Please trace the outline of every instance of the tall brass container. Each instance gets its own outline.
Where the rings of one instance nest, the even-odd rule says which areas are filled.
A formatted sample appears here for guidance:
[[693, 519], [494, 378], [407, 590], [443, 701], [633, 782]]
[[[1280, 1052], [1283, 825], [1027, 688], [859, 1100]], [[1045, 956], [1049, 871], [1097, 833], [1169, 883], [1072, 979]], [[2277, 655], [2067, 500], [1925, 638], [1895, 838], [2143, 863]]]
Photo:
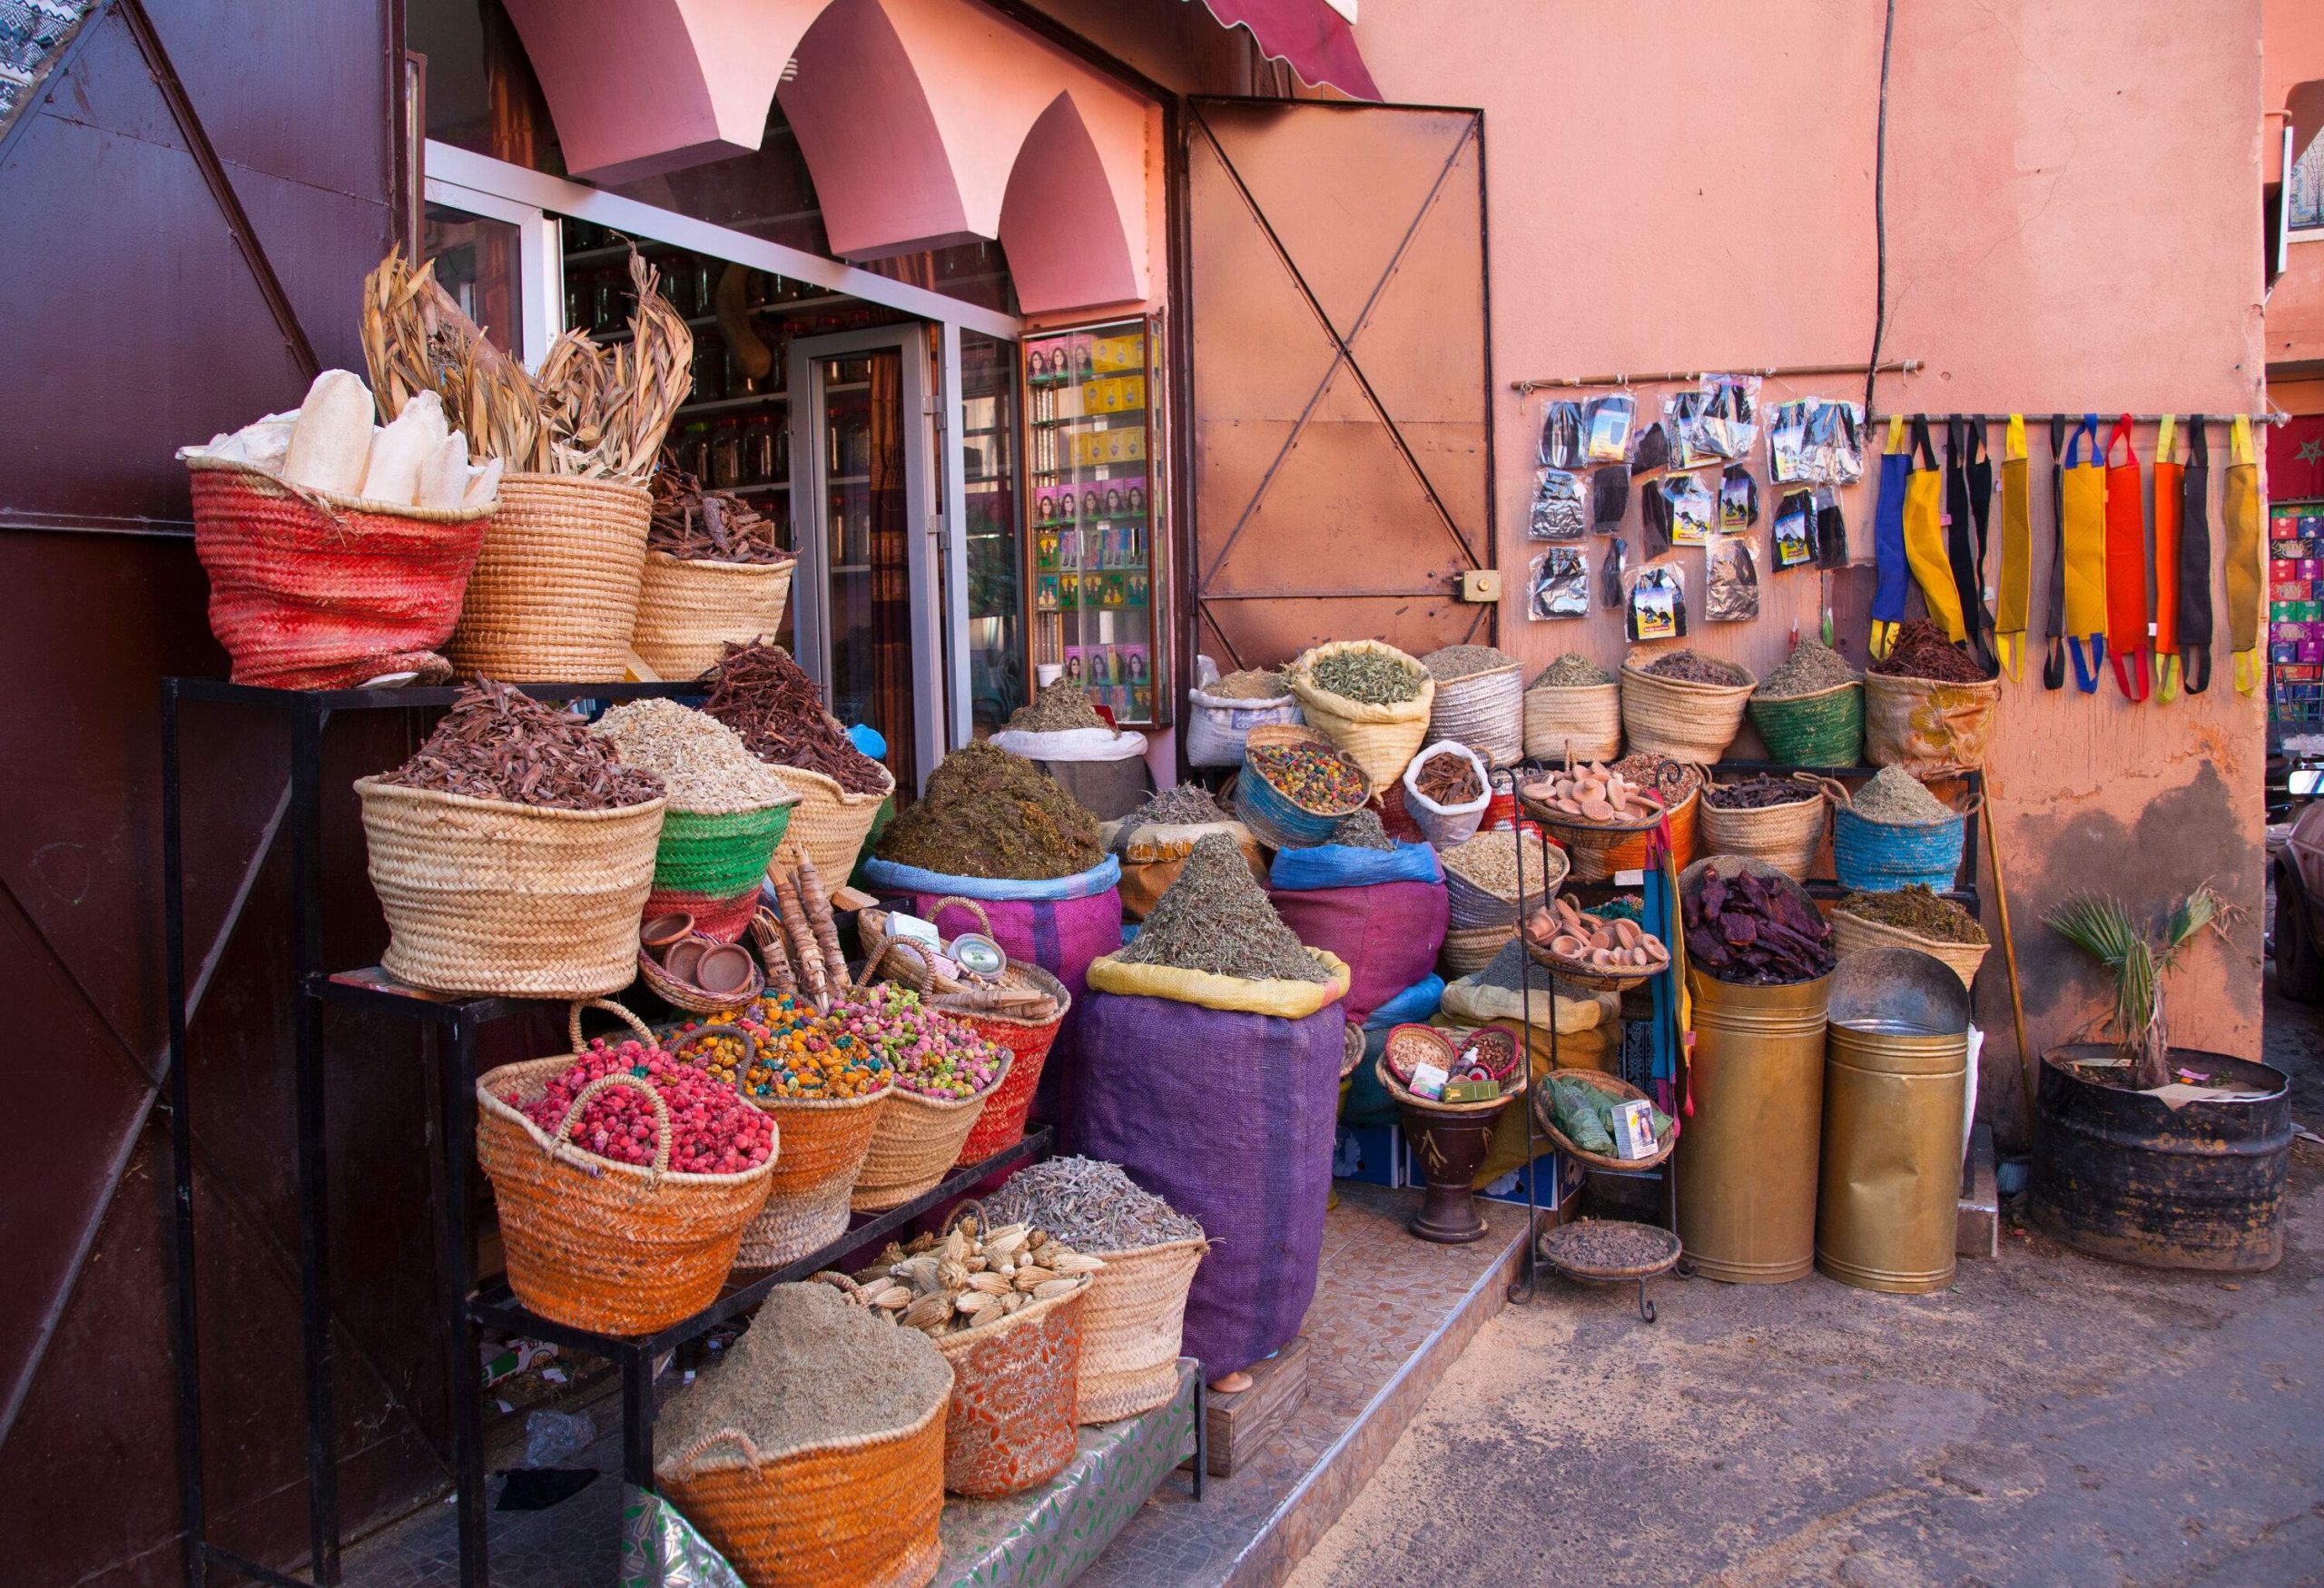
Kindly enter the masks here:
[[1933, 956], [1905, 947], [1856, 953], [1843, 961], [1832, 979], [1822, 1115], [1822, 1161], [1816, 1235], [1816, 1266], [1834, 1280], [1876, 1291], [1913, 1295], [1945, 1288], [1955, 1276], [1956, 1209], [1961, 1182], [1969, 1002], [1958, 975]]
[[1677, 1228], [1695, 1273], [1735, 1283], [1781, 1283], [1805, 1277], [1813, 1266], [1827, 1002], [1831, 977], [1781, 987], [1723, 983], [1689, 966], [1696, 1039], [1689, 1069], [1693, 1114], [1684, 1120], [1677, 1151]]

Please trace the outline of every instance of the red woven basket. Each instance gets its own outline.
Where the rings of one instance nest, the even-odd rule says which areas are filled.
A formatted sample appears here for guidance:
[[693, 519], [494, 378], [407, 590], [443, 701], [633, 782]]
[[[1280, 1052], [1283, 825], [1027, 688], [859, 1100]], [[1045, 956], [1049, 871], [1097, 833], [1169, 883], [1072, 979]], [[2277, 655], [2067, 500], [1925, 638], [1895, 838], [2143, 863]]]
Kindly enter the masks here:
[[1038, 1023], [1009, 1017], [950, 1010], [942, 1012], [1013, 1053], [1014, 1060], [964, 1142], [957, 1164], [973, 1164], [1019, 1141], [1048, 1053], [1071, 1006], [1071, 993], [1052, 974], [1025, 961], [1012, 961], [1005, 976], [1006, 984], [1037, 986], [1058, 1001], [1056, 1016]]
[[229, 654], [235, 683], [290, 689], [344, 687], [392, 673], [413, 672], [432, 682], [449, 676], [449, 665], [437, 651], [452, 631], [491, 516], [489, 510], [389, 509], [324, 493], [298, 494], [254, 467], [212, 459], [190, 459], [196, 551], [211, 582], [209, 617], [213, 633]]

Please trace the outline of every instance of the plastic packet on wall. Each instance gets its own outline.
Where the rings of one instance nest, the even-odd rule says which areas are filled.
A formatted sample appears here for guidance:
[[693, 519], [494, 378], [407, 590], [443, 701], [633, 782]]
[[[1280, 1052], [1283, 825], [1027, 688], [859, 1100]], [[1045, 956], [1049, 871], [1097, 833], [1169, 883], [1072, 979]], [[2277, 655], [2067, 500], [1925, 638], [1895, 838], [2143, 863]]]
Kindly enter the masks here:
[[1670, 468], [1691, 469], [1719, 461], [1722, 455], [1712, 447], [1706, 417], [1711, 398], [1703, 390], [1673, 392], [1663, 400], [1663, 421], [1669, 437]]
[[1722, 472], [1719, 492], [1719, 528], [1727, 533], [1738, 533], [1756, 526], [1759, 517], [1759, 503], [1757, 484], [1746, 467], [1739, 463], [1729, 463]]
[[1671, 450], [1669, 427], [1659, 420], [1649, 424], [1636, 433], [1630, 463], [1634, 476], [1643, 476], [1669, 467]]
[[1778, 405], [1770, 413], [1768, 429], [1769, 479], [1774, 484], [1812, 484], [1807, 455], [1809, 410], [1812, 399], [1800, 399]]
[[1758, 376], [1706, 376], [1701, 382], [1704, 402], [1699, 420], [1703, 443], [1717, 458], [1738, 460], [1748, 457], [1758, 439], [1758, 406], [1761, 380]]
[[1715, 536], [1707, 550], [1705, 617], [1711, 622], [1755, 621], [1760, 614], [1759, 587], [1753, 547], [1747, 537], [1722, 535]]
[[1565, 540], [1584, 538], [1589, 531], [1590, 510], [1582, 477], [1569, 470], [1546, 467], [1536, 470], [1536, 486], [1529, 515], [1527, 538], [1536, 540]]
[[1636, 411], [1636, 398], [1627, 391], [1592, 399], [1584, 407], [1583, 419], [1585, 460], [1591, 464], [1624, 462], [1627, 459]]
[[1772, 534], [1774, 567], [1778, 572], [1810, 565], [1816, 558], [1816, 513], [1812, 491], [1805, 487], [1783, 493], [1774, 518]]
[[1806, 478], [1826, 485], [1853, 484], [1862, 479], [1865, 470], [1862, 442], [1863, 409], [1860, 402], [1817, 399], [1809, 400], [1805, 432], [1805, 462], [1809, 471]]
[[1627, 513], [1632, 472], [1629, 465], [1615, 462], [1597, 469], [1591, 476], [1591, 528], [1599, 533], [1613, 533], [1622, 522]]
[[1606, 610], [1620, 609], [1624, 599], [1624, 581], [1629, 564], [1629, 551], [1626, 541], [1621, 536], [1615, 536], [1609, 539], [1600, 571], [1600, 606]]
[[1700, 476], [1690, 473], [1676, 473], [1666, 476], [1659, 486], [1669, 505], [1670, 544], [1682, 547], [1704, 545], [1717, 528], [1718, 509], [1717, 500], [1707, 482]]
[[1828, 486], [1818, 486], [1814, 492], [1816, 513], [1816, 538], [1819, 566], [1827, 568], [1844, 568], [1849, 562], [1846, 527], [1836, 490]]
[[1590, 582], [1587, 560], [1581, 548], [1557, 546], [1534, 556], [1529, 566], [1528, 616], [1536, 620], [1586, 617], [1590, 606]]
[[1539, 460], [1541, 465], [1564, 470], [1582, 468], [1587, 460], [1583, 438], [1582, 403], [1575, 400], [1562, 399], [1548, 403], [1540, 441]]
[[1630, 576], [1625, 626], [1629, 639], [1640, 642], [1683, 637], [1688, 631], [1684, 583], [1679, 568], [1668, 565], [1648, 565]]

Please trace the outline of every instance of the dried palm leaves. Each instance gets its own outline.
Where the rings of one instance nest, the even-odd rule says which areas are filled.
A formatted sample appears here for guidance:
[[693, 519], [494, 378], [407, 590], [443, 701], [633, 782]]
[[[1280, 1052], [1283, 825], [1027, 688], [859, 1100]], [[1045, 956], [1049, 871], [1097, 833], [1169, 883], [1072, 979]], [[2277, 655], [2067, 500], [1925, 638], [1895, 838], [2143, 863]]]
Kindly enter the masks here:
[[537, 377], [496, 348], [434, 280], [432, 263], [414, 268], [398, 250], [367, 278], [362, 335], [373, 385], [386, 418], [392, 419], [412, 397], [429, 390], [441, 395], [448, 423], [466, 431], [478, 455], [500, 458], [513, 470], [644, 483], [650, 475], [670, 419], [689, 393], [694, 341], [690, 329], [657, 290], [658, 274], [633, 250], [629, 264], [637, 304], [630, 340], [607, 349], [579, 331], [566, 331], [552, 344]]

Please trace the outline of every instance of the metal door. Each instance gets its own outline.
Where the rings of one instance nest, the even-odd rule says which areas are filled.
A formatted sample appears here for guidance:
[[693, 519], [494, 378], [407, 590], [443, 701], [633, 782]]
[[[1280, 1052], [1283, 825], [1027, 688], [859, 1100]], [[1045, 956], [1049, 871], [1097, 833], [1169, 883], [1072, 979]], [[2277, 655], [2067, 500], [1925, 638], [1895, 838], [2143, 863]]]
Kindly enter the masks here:
[[1491, 520], [1492, 449], [1482, 114], [1475, 110], [1197, 98], [1186, 123], [1191, 364], [1194, 645], [1226, 667], [1277, 663], [1319, 639], [1377, 636], [1414, 653], [1495, 635], [1495, 604], [1462, 601], [1462, 573], [1494, 565]]

